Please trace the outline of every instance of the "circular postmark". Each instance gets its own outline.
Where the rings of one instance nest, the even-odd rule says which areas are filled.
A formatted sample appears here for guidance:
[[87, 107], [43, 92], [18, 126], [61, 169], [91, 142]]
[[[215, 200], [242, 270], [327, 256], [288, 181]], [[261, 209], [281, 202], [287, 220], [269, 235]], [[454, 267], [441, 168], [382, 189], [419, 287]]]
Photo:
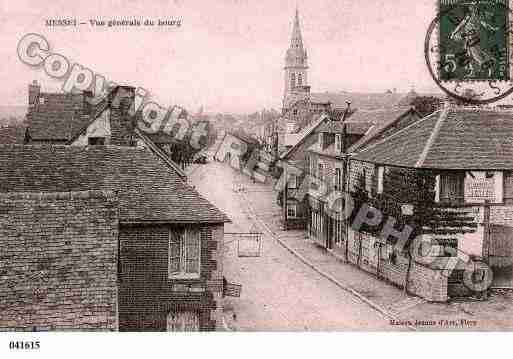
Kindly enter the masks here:
[[509, 6], [509, 0], [460, 0], [439, 0], [439, 13], [429, 26], [426, 36], [424, 49], [426, 63], [431, 76], [440, 88], [449, 96], [463, 103], [477, 105], [488, 104], [503, 99], [513, 93], [513, 88], [511, 60], [512, 55], [510, 38], [512, 33], [513, 13]]

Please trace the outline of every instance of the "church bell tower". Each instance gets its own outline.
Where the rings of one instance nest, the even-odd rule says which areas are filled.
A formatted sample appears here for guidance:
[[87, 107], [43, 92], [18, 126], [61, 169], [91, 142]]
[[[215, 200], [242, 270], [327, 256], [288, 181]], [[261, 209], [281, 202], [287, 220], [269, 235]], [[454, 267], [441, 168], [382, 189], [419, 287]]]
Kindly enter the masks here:
[[285, 110], [296, 100], [308, 93], [309, 89], [307, 77], [308, 64], [307, 63], [307, 52], [303, 45], [298, 10], [296, 9], [291, 40], [290, 45], [286, 52], [284, 72], [284, 85], [283, 108]]

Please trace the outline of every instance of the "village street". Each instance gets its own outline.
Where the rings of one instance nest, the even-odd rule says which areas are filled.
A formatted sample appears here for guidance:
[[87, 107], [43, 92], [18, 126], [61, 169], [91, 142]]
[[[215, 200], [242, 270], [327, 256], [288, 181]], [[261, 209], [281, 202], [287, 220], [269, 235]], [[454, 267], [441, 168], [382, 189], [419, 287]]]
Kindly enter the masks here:
[[[260, 257], [238, 257], [236, 236], [225, 235], [224, 274], [229, 282], [242, 284], [242, 292], [240, 298], [226, 298], [226, 309], [229, 324], [234, 330], [246, 331], [365, 330], [392, 330], [407, 329], [389, 325], [389, 320], [369, 306], [331, 282], [303, 263], [278, 243], [262, 219], [269, 221], [279, 218], [279, 208], [272, 202], [275, 196], [270, 185], [254, 184], [224, 163], [210, 162], [209, 164], [197, 167], [190, 175], [190, 182], [204, 196], [227, 214], [233, 222], [225, 226], [225, 232], [246, 232], [257, 229], [264, 234]], [[243, 192], [261, 194], [259, 203], [250, 203]], [[244, 191], [236, 191], [244, 186]]]

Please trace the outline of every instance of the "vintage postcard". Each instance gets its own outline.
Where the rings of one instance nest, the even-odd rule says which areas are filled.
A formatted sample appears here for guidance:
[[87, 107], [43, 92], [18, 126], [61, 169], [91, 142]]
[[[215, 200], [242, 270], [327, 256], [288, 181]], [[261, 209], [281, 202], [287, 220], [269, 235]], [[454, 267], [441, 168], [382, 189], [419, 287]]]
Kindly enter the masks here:
[[293, 0], [55, 1], [50, 2], [2, 0], [0, 30], [1, 90], [0, 117], [0, 331], [7, 336], [9, 351], [37, 351], [41, 346], [37, 332], [98, 332], [424, 332], [513, 331], [513, 0]]

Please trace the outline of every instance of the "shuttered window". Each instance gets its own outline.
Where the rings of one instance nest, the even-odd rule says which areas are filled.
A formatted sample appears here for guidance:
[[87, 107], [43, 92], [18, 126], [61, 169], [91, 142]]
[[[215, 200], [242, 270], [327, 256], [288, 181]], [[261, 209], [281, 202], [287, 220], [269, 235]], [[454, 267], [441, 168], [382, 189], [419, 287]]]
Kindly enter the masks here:
[[201, 251], [200, 234], [199, 230], [191, 229], [181, 230], [182, 231], [170, 230], [169, 235], [169, 278], [198, 278], [200, 274], [200, 264]]

